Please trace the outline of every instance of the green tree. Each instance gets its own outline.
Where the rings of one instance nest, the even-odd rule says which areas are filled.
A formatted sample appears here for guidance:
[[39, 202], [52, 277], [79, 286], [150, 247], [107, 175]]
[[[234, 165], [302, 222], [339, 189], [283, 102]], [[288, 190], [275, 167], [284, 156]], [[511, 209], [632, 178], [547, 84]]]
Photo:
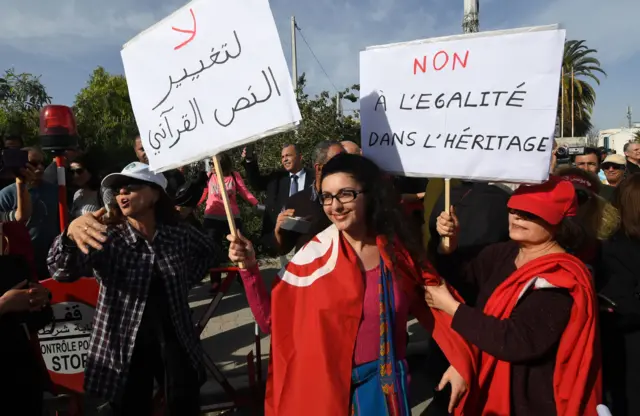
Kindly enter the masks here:
[[640, 143], [640, 130], [639, 130], [634, 133], [634, 140], [639, 143]]
[[110, 74], [103, 67], [98, 67], [93, 72], [86, 85], [76, 96], [74, 106], [74, 111], [77, 121], [81, 147], [92, 153], [99, 153], [103, 155], [101, 167], [113, 169], [134, 159], [132, 140], [137, 131], [135, 119], [130, 100], [127, 83], [124, 76]]
[[40, 78], [28, 73], [17, 74], [13, 68], [5, 71], [4, 76], [0, 77], [0, 135], [15, 134], [21, 135], [28, 144], [33, 144], [38, 139], [39, 119], [39, 112], [42, 107], [51, 102], [51, 98], [47, 93], [44, 85], [40, 82]]
[[[600, 61], [593, 55], [597, 54], [597, 50], [588, 48], [583, 40], [568, 40], [565, 44], [562, 66], [563, 74], [559, 99], [558, 113], [559, 121], [563, 114], [562, 109], [564, 109], [563, 137], [569, 137], [573, 134], [571, 126], [572, 120], [572, 97], [573, 95], [574, 127], [574, 136], [579, 137], [585, 136], [592, 127], [591, 116], [596, 100], [596, 93], [589, 81], [592, 81], [599, 85], [600, 81], [597, 74], [607, 75], [601, 67]], [[573, 74], [573, 89], [572, 86], [572, 72]]]
[[[312, 152], [315, 145], [324, 140], [350, 140], [360, 144], [360, 123], [358, 111], [346, 116], [339, 114], [336, 108], [335, 96], [326, 91], [312, 97], [303, 91], [307, 85], [305, 74], [299, 77], [297, 94], [298, 102], [302, 117], [302, 122], [296, 132], [290, 132], [273, 136], [255, 143], [255, 149], [261, 172], [265, 173], [277, 169], [281, 169], [280, 157], [282, 146], [289, 143], [296, 143], [303, 155], [303, 161], [307, 167], [313, 167]], [[240, 201], [240, 206], [245, 230], [250, 236], [255, 238], [260, 231], [261, 220], [249, 206]], [[360, 87], [356, 84], [339, 92], [341, 100], [346, 100], [353, 103], [357, 102]], [[236, 168], [239, 172], [244, 173], [240, 165], [241, 147], [230, 151]], [[264, 201], [264, 195], [260, 193], [254, 193], [259, 200]]]

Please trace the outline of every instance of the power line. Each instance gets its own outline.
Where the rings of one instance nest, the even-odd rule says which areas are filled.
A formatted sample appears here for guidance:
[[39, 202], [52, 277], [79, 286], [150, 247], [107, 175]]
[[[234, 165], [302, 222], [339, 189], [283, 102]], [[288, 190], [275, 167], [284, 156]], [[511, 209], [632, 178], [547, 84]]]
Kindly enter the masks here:
[[301, 37], [311, 53], [315, 60], [326, 77], [336, 92], [337, 93], [338, 93], [338, 89], [337, 88], [329, 76], [327, 72], [311, 47], [305, 37], [297, 23], [296, 24], [295, 26], [299, 33], [300, 33]]

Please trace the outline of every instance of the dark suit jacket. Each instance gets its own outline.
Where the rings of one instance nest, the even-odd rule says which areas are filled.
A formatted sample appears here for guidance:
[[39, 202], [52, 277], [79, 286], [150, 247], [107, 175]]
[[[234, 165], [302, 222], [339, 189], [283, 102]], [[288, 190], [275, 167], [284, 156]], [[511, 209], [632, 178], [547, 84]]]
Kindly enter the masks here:
[[[249, 185], [256, 191], [262, 191], [266, 192], [266, 199], [264, 203], [266, 210], [263, 220], [262, 236], [268, 235], [273, 233], [277, 218], [289, 197], [289, 194], [291, 182], [289, 173], [284, 170], [275, 171], [265, 175], [260, 173], [258, 164], [255, 160], [243, 163]], [[301, 191], [311, 186], [315, 178], [314, 172], [310, 169], [304, 168], [305, 174], [305, 181], [304, 188], [298, 190]]]
[[316, 196], [317, 194], [311, 185], [303, 190], [292, 196], [288, 200], [285, 205], [285, 209], [294, 209], [296, 217], [304, 218], [312, 223], [308, 232], [304, 234], [286, 230], [282, 230], [283, 239], [281, 248], [278, 254], [285, 255], [295, 248], [296, 252], [299, 250], [315, 236], [330, 226], [331, 222], [325, 213], [321, 204]]

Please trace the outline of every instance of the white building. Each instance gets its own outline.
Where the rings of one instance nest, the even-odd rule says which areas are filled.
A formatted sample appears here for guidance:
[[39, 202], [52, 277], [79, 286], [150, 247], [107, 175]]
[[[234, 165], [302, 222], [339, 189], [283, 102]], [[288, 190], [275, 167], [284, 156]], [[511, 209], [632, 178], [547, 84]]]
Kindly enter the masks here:
[[598, 141], [598, 147], [604, 147], [613, 150], [618, 154], [623, 154], [624, 145], [629, 142], [634, 140], [634, 134], [640, 130], [640, 124], [635, 124], [635, 126], [631, 128], [621, 128], [602, 130], [599, 132]]

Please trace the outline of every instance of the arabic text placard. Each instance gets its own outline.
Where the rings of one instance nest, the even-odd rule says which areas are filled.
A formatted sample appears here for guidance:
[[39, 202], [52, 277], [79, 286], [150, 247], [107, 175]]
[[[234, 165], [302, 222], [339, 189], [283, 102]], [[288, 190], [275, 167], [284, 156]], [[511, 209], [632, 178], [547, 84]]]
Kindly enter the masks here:
[[131, 40], [121, 52], [132, 103], [143, 144], [153, 170], [164, 171], [267, 136], [292, 129], [301, 119], [275, 23], [267, 0], [240, 0], [231, 2], [220, 0], [195, 0]]
[[389, 172], [409, 176], [455, 178], [515, 182], [542, 182], [547, 178], [556, 122], [561, 64], [565, 37], [565, 31], [553, 26], [465, 35], [370, 48], [360, 54], [362, 145], [363, 153]]

